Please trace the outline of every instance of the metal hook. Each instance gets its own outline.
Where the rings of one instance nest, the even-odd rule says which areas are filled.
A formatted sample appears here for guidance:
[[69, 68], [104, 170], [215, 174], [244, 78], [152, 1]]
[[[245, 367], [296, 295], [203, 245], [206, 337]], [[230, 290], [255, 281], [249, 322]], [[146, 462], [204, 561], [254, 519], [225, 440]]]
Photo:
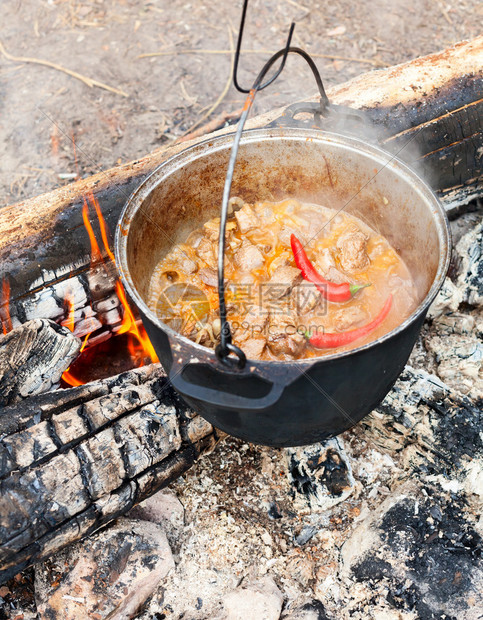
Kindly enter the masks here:
[[[241, 52], [241, 46], [248, 4], [248, 0], [244, 0], [240, 25], [234, 61], [233, 80], [235, 88], [240, 92], [247, 94], [250, 92], [250, 89], [244, 89], [239, 84], [237, 75], [239, 60]], [[279, 68], [274, 75], [263, 84], [259, 86], [257, 90], [262, 90], [271, 84], [280, 74], [284, 68], [287, 57], [289, 51], [293, 33], [295, 26], [295, 22], [292, 21], [285, 47], [283, 51], [283, 56], [281, 64]]]

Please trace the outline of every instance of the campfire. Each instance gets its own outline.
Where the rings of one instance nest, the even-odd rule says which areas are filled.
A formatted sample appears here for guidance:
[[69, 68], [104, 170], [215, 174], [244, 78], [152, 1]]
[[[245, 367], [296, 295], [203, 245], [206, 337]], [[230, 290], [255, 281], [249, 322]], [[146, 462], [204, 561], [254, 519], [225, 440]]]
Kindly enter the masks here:
[[[84, 309], [80, 317], [76, 317], [76, 310], [73, 295], [68, 292], [65, 298], [66, 318], [61, 320], [61, 324], [69, 329], [74, 335], [83, 339], [78, 358], [72, 367], [67, 369], [62, 376], [63, 385], [75, 386], [84, 384], [90, 380], [115, 374], [112, 367], [112, 360], [123, 361], [123, 369], [127, 370], [158, 361], [156, 354], [139, 319], [136, 319], [128, 302], [122, 283], [116, 278], [114, 285], [114, 290], [108, 301], [102, 300], [96, 304], [98, 310], [110, 302], [111, 308], [104, 314], [95, 311], [91, 304]], [[110, 278], [112, 273], [103, 256], [114, 262], [114, 256], [111, 250], [109, 240], [110, 236], [99, 205], [93, 194], [85, 197], [82, 212], [83, 222], [89, 238], [91, 250], [91, 274], [98, 274], [104, 272], [106, 278]], [[104, 252], [102, 253], [89, 217], [89, 204], [94, 208], [97, 217]], [[121, 341], [109, 342], [112, 335], [119, 337], [124, 335]], [[109, 320], [109, 331], [105, 330], [105, 320]]]
[[[64, 371], [61, 378], [61, 387], [82, 385], [92, 380], [111, 376], [121, 371], [140, 367], [158, 360], [140, 319], [136, 319], [127, 298], [122, 284], [116, 276], [113, 268], [114, 256], [110, 247], [110, 236], [99, 205], [92, 192], [83, 199], [82, 217], [85, 229], [90, 245], [90, 269], [87, 275], [88, 282], [100, 280], [104, 281], [103, 297], [97, 300], [94, 289], [89, 304], [79, 307], [75, 305], [79, 295], [79, 281], [74, 278], [68, 278], [63, 282], [59, 282], [64, 292], [62, 303], [63, 314], [56, 321], [82, 340], [78, 356], [72, 366]], [[10, 312], [10, 287], [8, 279], [4, 279], [2, 285], [2, 299], [0, 303], [0, 317], [3, 334], [9, 333], [13, 328]], [[89, 216], [90, 210], [95, 212], [103, 250], [102, 252]], [[111, 336], [117, 336], [117, 340], [111, 340]]]
[[[214, 576], [218, 570], [225, 609], [233, 609], [247, 598], [270, 597], [278, 620], [284, 599], [293, 596], [300, 608], [324, 614], [346, 604], [356, 613], [362, 612], [358, 602], [376, 595], [381, 613], [398, 609], [408, 618], [428, 612], [421, 599], [429, 590], [429, 612], [470, 619], [468, 608], [481, 604], [481, 589], [472, 591], [470, 583], [481, 584], [478, 550], [477, 498], [481, 495], [481, 439], [479, 433], [481, 386], [481, 221], [481, 167], [449, 164], [482, 138], [458, 115], [482, 117], [482, 104], [476, 93], [482, 39], [376, 75], [368, 74], [329, 93], [334, 102], [364, 106], [384, 131], [383, 146], [397, 150], [409, 133], [445, 207], [454, 220], [456, 247], [451, 275], [444, 284], [408, 366], [381, 406], [345, 436], [309, 447], [270, 451], [229, 439], [189, 407], [172, 388], [114, 268], [111, 234], [128, 193], [163, 159], [185, 147], [176, 145], [136, 163], [72, 185], [71, 190], [11, 207], [0, 214], [0, 257], [6, 265], [0, 307], [0, 481], [0, 574], [5, 582], [26, 568], [56, 554], [38, 581], [54, 591], [44, 608], [49, 609], [55, 596], [71, 609], [75, 602], [76, 581], [84, 585], [80, 563], [59, 589], [64, 549], [86, 549], [97, 558], [108, 540], [112, 551], [124, 537], [123, 519], [110, 529], [98, 531], [141, 504], [130, 516], [130, 545], [149, 540], [158, 555], [152, 553], [153, 584], [147, 584], [136, 611], [166, 576], [164, 607], [152, 608], [162, 619], [186, 589], [183, 579], [177, 581], [167, 540], [160, 541], [154, 528], [144, 530], [131, 522], [149, 505], [149, 497], [171, 484], [188, 503], [195, 486], [200, 498], [195, 513], [205, 500], [209, 508], [198, 521], [203, 532], [192, 544], [199, 555], [202, 597], [193, 581], [193, 614], [200, 610], [203, 596], [207, 615], [216, 611]], [[266, 574], [259, 584], [241, 583], [235, 562], [227, 569], [230, 544], [234, 540], [237, 548], [254, 549]], [[460, 73], [469, 88], [461, 89], [453, 110], [439, 112]], [[415, 68], [419, 68], [426, 106], [412, 87]], [[188, 580], [185, 538], [176, 570]], [[448, 135], [448, 114], [465, 136]], [[131, 605], [131, 592], [127, 586], [116, 605]], [[189, 471], [201, 455], [209, 455], [220, 442], [216, 454]], [[119, 559], [120, 575], [129, 561], [128, 552]], [[415, 117], [407, 118], [400, 108], [415, 110]], [[267, 124], [267, 118], [252, 120], [252, 126]], [[286, 593], [279, 592], [280, 583], [290, 583]], [[198, 481], [197, 470], [212, 482]], [[93, 577], [110, 568], [107, 561]]]

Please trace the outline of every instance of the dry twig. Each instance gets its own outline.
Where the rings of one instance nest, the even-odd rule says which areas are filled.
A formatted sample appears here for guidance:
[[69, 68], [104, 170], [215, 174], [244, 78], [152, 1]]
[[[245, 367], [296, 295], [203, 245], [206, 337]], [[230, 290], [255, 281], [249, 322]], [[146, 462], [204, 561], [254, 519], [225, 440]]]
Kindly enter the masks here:
[[[148, 58], [152, 57], [189, 54], [211, 54], [215, 55], [220, 54], [231, 54], [232, 50], [188, 49], [180, 49], [182, 50], [161, 51], [141, 54], [137, 58]], [[332, 60], [340, 60], [350, 62], [355, 62], [372, 65], [372, 66], [381, 67], [387, 66], [379, 60], [351, 57], [329, 54], [320, 54], [314, 53], [310, 55], [314, 58], [324, 58]], [[277, 52], [271, 50], [261, 49], [259, 50], [243, 50], [243, 54], [268, 54], [272, 55]]]
[[[188, 133], [186, 133], [175, 141], [175, 143], [179, 143], [195, 139], [206, 134], [210, 133], [222, 128], [227, 120], [239, 119], [242, 113], [243, 107], [232, 113], [223, 112], [204, 125]], [[196, 127], [200, 124], [198, 123], [192, 127]], [[203, 118], [207, 118], [205, 114]]]
[[49, 61], [28, 57], [19, 57], [9, 54], [6, 50], [1, 41], [0, 42], [0, 53], [9, 60], [14, 62], [31, 63], [49, 67], [64, 73], [81, 81], [89, 87], [98, 87], [113, 93], [120, 95], [127, 98], [129, 95], [123, 91], [110, 86], [96, 80], [88, 77]]

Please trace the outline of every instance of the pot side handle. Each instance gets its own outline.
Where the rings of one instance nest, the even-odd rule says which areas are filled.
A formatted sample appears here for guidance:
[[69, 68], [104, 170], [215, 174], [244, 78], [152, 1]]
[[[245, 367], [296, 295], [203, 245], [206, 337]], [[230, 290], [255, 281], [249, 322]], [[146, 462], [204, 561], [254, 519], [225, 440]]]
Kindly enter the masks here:
[[[282, 395], [285, 387], [284, 383], [272, 382], [252, 375], [231, 373], [227, 374], [218, 372], [205, 364], [188, 364], [181, 369], [178, 364], [173, 364], [169, 374], [169, 380], [176, 391], [183, 397], [196, 400], [217, 407], [235, 411], [260, 412], [276, 404]], [[211, 378], [216, 377], [217, 388], [212, 388], [193, 381], [186, 377], [187, 369], [191, 367], [200, 371], [211, 372]], [[252, 397], [243, 396], [230, 390], [230, 377], [235, 381], [234, 385], [238, 384], [239, 390], [245, 380], [247, 383], [245, 392], [255, 388], [259, 395]]]
[[355, 136], [373, 143], [377, 144], [388, 135], [387, 130], [379, 124], [375, 124], [367, 113], [358, 109], [340, 105], [330, 104], [321, 105], [317, 102], [301, 102], [287, 106], [279, 117], [265, 126], [269, 128], [302, 128], [312, 130], [323, 130], [344, 135]]

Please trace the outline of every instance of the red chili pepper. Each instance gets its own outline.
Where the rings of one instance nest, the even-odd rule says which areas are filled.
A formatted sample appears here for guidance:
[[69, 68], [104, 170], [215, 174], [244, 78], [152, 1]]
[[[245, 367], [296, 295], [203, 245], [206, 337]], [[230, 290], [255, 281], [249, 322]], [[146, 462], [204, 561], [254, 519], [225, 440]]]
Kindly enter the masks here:
[[349, 344], [358, 339], [369, 334], [382, 324], [389, 312], [392, 304], [392, 295], [390, 294], [380, 312], [375, 319], [366, 325], [356, 329], [339, 333], [322, 333], [313, 335], [309, 340], [312, 345], [317, 348], [333, 348]]
[[296, 236], [292, 234], [290, 239], [296, 265], [301, 272], [304, 279], [314, 284], [321, 293], [328, 301], [341, 302], [350, 300], [356, 292], [370, 284], [360, 285], [355, 285], [348, 283], [337, 284], [327, 280], [320, 275], [309, 260], [302, 244]]

